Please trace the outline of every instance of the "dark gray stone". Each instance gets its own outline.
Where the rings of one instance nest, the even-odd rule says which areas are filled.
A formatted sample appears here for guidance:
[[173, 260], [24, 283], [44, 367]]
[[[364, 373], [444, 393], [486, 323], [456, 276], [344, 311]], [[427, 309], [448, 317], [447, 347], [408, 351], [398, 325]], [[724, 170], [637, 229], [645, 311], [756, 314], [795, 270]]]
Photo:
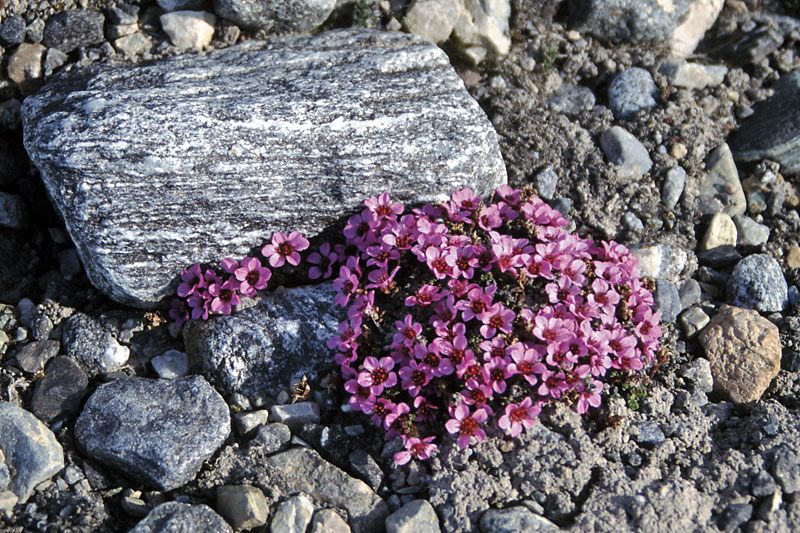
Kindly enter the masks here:
[[[268, 503], [261, 489], [248, 485], [234, 485], [230, 486], [218, 486], [216, 492], [216, 509], [236, 530], [257, 528], [266, 524], [269, 508]], [[285, 531], [273, 528], [272, 531]]]
[[633, 43], [663, 41], [670, 37], [675, 28], [684, 20], [689, 11], [690, 0], [674, 0], [667, 2], [660, 0], [569, 0], [570, 25], [581, 32], [587, 32], [604, 41]]
[[665, 435], [657, 423], [653, 422], [643, 422], [638, 425], [638, 435], [636, 435], [636, 441], [640, 444], [651, 445], [651, 446], [659, 444], [665, 441]]
[[206, 0], [157, 0], [157, 5], [166, 12], [180, 11], [184, 10], [197, 11], [202, 11], [206, 5]]
[[349, 463], [354, 472], [374, 490], [377, 491], [384, 479], [384, 473], [373, 457], [363, 450], [356, 450], [348, 456]]
[[608, 89], [609, 106], [616, 118], [628, 118], [642, 111], [649, 110], [657, 105], [656, 97], [658, 90], [650, 73], [642, 68], [634, 67], [626, 70], [615, 77]]
[[480, 519], [480, 531], [483, 533], [514, 533], [521, 532], [558, 531], [558, 526], [545, 518], [534, 513], [525, 507], [521, 506], [515, 506], [502, 509], [490, 509], [484, 512]]
[[738, 35], [718, 48], [726, 59], [738, 65], [744, 65], [758, 63], [780, 47], [784, 42], [784, 36], [770, 24], [757, 26], [742, 35]]
[[282, 491], [288, 493], [304, 492], [318, 502], [346, 510], [350, 518], [349, 522], [354, 533], [383, 531], [384, 522], [389, 513], [386, 503], [363, 482], [351, 477], [335, 466], [322, 459], [315, 451], [309, 448], [294, 448], [269, 457], [266, 462], [266, 467], [272, 470]]
[[683, 307], [678, 289], [675, 284], [670, 281], [659, 278], [656, 282], [656, 288], [654, 296], [656, 308], [661, 314], [661, 321], [667, 323], [675, 322], [679, 313], [682, 311]]
[[5, 463], [13, 475], [8, 489], [14, 493], [20, 502], [24, 503], [38, 484], [49, 479], [64, 468], [64, 460], [63, 451], [54, 434], [32, 414], [11, 403], [0, 402], [0, 448], [5, 458]]
[[618, 126], [614, 126], [602, 133], [600, 140], [601, 146], [609, 161], [616, 166], [620, 177], [625, 178], [637, 178], [649, 171], [652, 166], [652, 162], [646, 149], [642, 143], [626, 130]]
[[287, 425], [291, 430], [297, 430], [305, 424], [318, 424], [320, 421], [320, 413], [319, 406], [314, 402], [300, 402], [296, 403], [283, 405], [274, 405], [270, 411], [270, 421], [277, 422]]
[[74, 71], [57, 77], [23, 104], [25, 145], [76, 245], [91, 283], [120, 303], [152, 307], [174, 292], [180, 270], [193, 263], [215, 263], [225, 256], [243, 257], [277, 231], [297, 230], [315, 236], [352, 210], [362, 208], [364, 199], [387, 191], [397, 202], [414, 203], [446, 199], [452, 190], [468, 186], [483, 196], [507, 180], [495, 131], [476, 101], [471, 98], [443, 52], [420, 38], [399, 33], [341, 30], [310, 37], [289, 37], [266, 42], [252, 41], [203, 55], [184, 55], [141, 66], [118, 66]]
[[125, 3], [120, 3], [107, 9], [106, 14], [109, 23], [115, 25], [133, 25], [138, 23], [139, 6]]
[[17, 363], [22, 370], [29, 373], [36, 373], [42, 370], [47, 362], [58, 354], [60, 347], [60, 342], [52, 340], [44, 340], [29, 343], [21, 347], [16, 356]]
[[784, 447], [777, 450], [773, 459], [773, 463], [772, 474], [783, 490], [787, 494], [794, 494], [800, 491], [800, 458], [796, 452]]
[[87, 402], [75, 425], [75, 436], [81, 449], [91, 457], [151, 487], [164, 491], [179, 487], [193, 479], [203, 464], [219, 447], [231, 432], [229, 409], [221, 396], [200, 376], [192, 376], [173, 380], [155, 380], [131, 377], [122, 377], [97, 388]]
[[735, 158], [742, 161], [758, 161], [764, 159], [769, 159], [780, 163], [783, 174], [792, 174], [800, 172], [800, 69], [782, 76], [774, 85], [774, 93], [772, 97], [755, 105], [753, 115], [745, 120], [731, 142]]
[[702, 291], [698, 282], [698, 281], [690, 278], [681, 285], [679, 291], [681, 306], [684, 309], [688, 308], [696, 304], [700, 303], [702, 295]]
[[132, 533], [212, 533], [234, 533], [224, 519], [207, 506], [202, 504], [193, 505], [185, 503], [173, 502], [167, 502], [156, 507], [129, 532]]
[[729, 302], [733, 305], [766, 313], [783, 311], [788, 302], [788, 287], [778, 262], [767, 254], [753, 254], [742, 259], [735, 267], [728, 281], [727, 292]]
[[82, 401], [86, 395], [88, 386], [88, 376], [71, 358], [64, 356], [54, 358], [46, 367], [44, 377], [37, 381], [31, 401], [31, 409], [36, 416], [45, 422], [49, 423], [62, 417], [74, 415], [78, 413]]
[[751, 518], [753, 511], [753, 506], [749, 504], [730, 504], [723, 512], [720, 517], [719, 524], [720, 529], [724, 531], [734, 531]]
[[214, 0], [214, 10], [220, 16], [234, 22], [242, 28], [251, 30], [270, 29], [277, 23], [278, 27], [299, 31], [308, 31], [322, 24], [329, 16], [336, 4], [336, 0], [273, 0], [266, 2], [255, 0]]
[[390, 515], [386, 520], [386, 533], [439, 533], [441, 530], [439, 524], [438, 518], [431, 504], [425, 500], [413, 500], [402, 507]]
[[0, 491], [5, 491], [11, 482], [11, 474], [8, 467], [4, 461], [0, 461]]
[[338, 323], [345, 318], [344, 309], [332, 303], [336, 292], [331, 282], [320, 285], [287, 289], [281, 288], [260, 298], [258, 305], [229, 316], [216, 317], [208, 321], [191, 323], [184, 330], [185, 347], [193, 369], [207, 377], [216, 387], [228, 394], [239, 392], [248, 396], [268, 394], [274, 396], [298, 381], [305, 374], [310, 381], [320, 380], [335, 364], [326, 343], [328, 338], [338, 334]]
[[576, 115], [584, 111], [588, 111], [594, 108], [596, 100], [594, 94], [590, 88], [575, 84], [564, 84], [554, 94], [547, 99], [547, 103], [553, 111], [570, 115]]
[[287, 425], [279, 423], [274, 423], [261, 427], [251, 443], [263, 447], [267, 453], [273, 453], [279, 451], [287, 445], [291, 439], [291, 431]]
[[697, 255], [698, 260], [701, 264], [716, 268], [722, 268], [738, 262], [742, 257], [740, 253], [736, 250], [734, 246], [728, 245], [723, 245], [709, 250], [698, 252]]
[[43, 35], [42, 42], [45, 46], [58, 49], [66, 53], [71, 52], [75, 49], [101, 43], [104, 41], [103, 27], [105, 18], [102, 13], [79, 9], [75, 9], [60, 12], [52, 16], [47, 20]]
[[769, 496], [776, 492], [780, 488], [773, 478], [766, 470], [760, 470], [751, 480], [750, 489], [754, 497], [764, 497]]
[[24, 43], [26, 32], [26, 25], [24, 20], [21, 16], [15, 15], [3, 19], [0, 25], [0, 41], [10, 45]]
[[112, 372], [120, 369], [127, 363], [130, 351], [127, 347], [121, 346], [111, 334], [96, 320], [82, 313], [76, 313], [63, 323], [62, 340], [66, 354], [75, 360], [91, 377]]

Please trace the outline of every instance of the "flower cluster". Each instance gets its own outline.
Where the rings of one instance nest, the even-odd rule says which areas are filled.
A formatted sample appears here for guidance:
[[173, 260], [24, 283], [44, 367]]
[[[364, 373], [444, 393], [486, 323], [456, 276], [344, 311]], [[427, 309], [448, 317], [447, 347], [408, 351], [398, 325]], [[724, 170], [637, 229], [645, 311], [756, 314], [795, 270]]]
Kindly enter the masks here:
[[[189, 318], [207, 320], [211, 314], [230, 314], [235, 307], [241, 303], [241, 296], [250, 297], [256, 296], [257, 292], [266, 288], [272, 274], [271, 270], [257, 257], [246, 257], [240, 262], [232, 258], [226, 258], [221, 261], [222, 274], [210, 268], [204, 270], [198, 263], [181, 272], [181, 282], [177, 289], [178, 298], [173, 299], [170, 317], [180, 326]], [[294, 266], [300, 263], [300, 252], [309, 247], [309, 241], [298, 232], [292, 232], [288, 235], [275, 231], [270, 242], [262, 248], [261, 253], [272, 268], [278, 268], [287, 263]], [[315, 258], [313, 253], [307, 260], [312, 263]], [[317, 264], [322, 265], [323, 261], [317, 258]]]
[[[596, 243], [565, 231], [566, 219], [529, 191], [502, 186], [486, 202], [467, 188], [453, 193], [450, 201], [409, 211], [385, 194], [365, 201], [365, 210], [349, 219], [344, 231], [350, 253], [336, 256], [341, 263], [335, 282], [337, 304], [348, 307], [347, 319], [339, 325], [338, 334], [327, 343], [334, 349], [352, 409], [366, 414], [385, 431], [387, 440], [400, 435], [405, 448], [394, 456], [397, 464], [430, 457], [443, 426], [463, 449], [485, 437], [487, 429], [496, 428], [514, 438], [534, 423], [545, 402], [564, 401], [581, 413], [600, 405], [610, 375], [637, 372], [654, 359], [660, 337], [659, 314], [653, 312], [652, 280], [640, 279], [635, 260], [625, 247], [612, 241]], [[333, 262], [318, 261], [318, 275]]]

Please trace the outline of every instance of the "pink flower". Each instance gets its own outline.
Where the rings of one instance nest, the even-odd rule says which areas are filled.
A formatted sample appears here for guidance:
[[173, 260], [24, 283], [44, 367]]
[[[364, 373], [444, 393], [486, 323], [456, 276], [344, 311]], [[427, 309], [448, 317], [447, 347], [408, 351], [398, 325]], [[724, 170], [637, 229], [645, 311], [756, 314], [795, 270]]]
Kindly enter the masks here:
[[454, 367], [451, 361], [447, 358], [441, 357], [437, 343], [433, 342], [428, 345], [420, 344], [415, 345], [414, 350], [414, 357], [430, 369], [430, 373], [435, 377], [441, 377], [454, 373]]
[[474, 361], [474, 354], [471, 349], [468, 348], [468, 343], [466, 337], [463, 335], [458, 335], [451, 341], [445, 341], [440, 346], [440, 353], [448, 357], [452, 364], [458, 367], [466, 360]]
[[221, 284], [217, 283], [212, 283], [209, 287], [208, 292], [213, 298], [210, 305], [211, 312], [219, 313], [227, 315], [231, 313], [232, 308], [242, 302], [237, 292], [239, 285], [234, 279], [230, 279]]
[[365, 387], [371, 387], [371, 391], [376, 397], [381, 395], [385, 388], [390, 388], [396, 385], [397, 381], [397, 376], [392, 370], [395, 364], [394, 360], [390, 357], [384, 357], [379, 360], [375, 357], [369, 356], [364, 360], [364, 370], [358, 374], [358, 384]]
[[364, 288], [369, 289], [375, 288], [387, 294], [389, 294], [394, 289], [395, 285], [394, 278], [401, 267], [397, 266], [389, 273], [387, 266], [383, 266], [368, 273], [368, 279], [371, 283], [367, 284]]
[[265, 289], [271, 276], [270, 270], [262, 266], [261, 262], [257, 258], [251, 257], [247, 257], [242, 260], [241, 267], [235, 269], [234, 274], [235, 278], [240, 282], [239, 289], [242, 294], [248, 297], [254, 297], [257, 290]]
[[382, 242], [399, 250], [409, 250], [416, 243], [419, 233], [416, 220], [413, 215], [405, 215], [400, 219], [399, 223], [391, 224], [389, 233], [383, 233], [382, 238]]
[[239, 263], [233, 258], [227, 257], [221, 260], [221, 265], [222, 269], [226, 272], [232, 274], [239, 268]]
[[191, 315], [187, 302], [183, 299], [179, 298], [173, 298], [171, 308], [168, 315], [176, 322], [176, 326], [179, 327], [187, 321]]
[[351, 394], [348, 402], [352, 409], [357, 411], [361, 411], [367, 414], [372, 414], [374, 407], [376, 398], [372, 391], [371, 387], [367, 387], [359, 385], [356, 379], [351, 379], [346, 382], [344, 386], [345, 391]]
[[346, 306], [350, 297], [356, 293], [359, 285], [359, 278], [347, 266], [343, 265], [340, 268], [340, 273], [338, 278], [333, 283], [334, 288], [339, 292], [333, 301], [340, 306]]
[[481, 210], [478, 216], [478, 225], [486, 231], [490, 231], [501, 226], [503, 223], [498, 206], [493, 204], [488, 206], [484, 206]]
[[404, 444], [405, 450], [395, 453], [393, 459], [397, 465], [403, 465], [408, 463], [413, 458], [421, 460], [429, 458], [437, 448], [436, 444], [431, 444], [436, 437], [432, 436], [421, 439], [417, 437], [413, 437], [407, 438]]
[[181, 275], [182, 283], [178, 286], [177, 291], [178, 296], [185, 298], [207, 287], [206, 282], [201, 271], [201, 268], [199, 264], [194, 264], [188, 269], [181, 270]]
[[509, 349], [511, 357], [515, 364], [517, 373], [523, 376], [528, 383], [532, 386], [539, 382], [535, 374], [542, 374], [546, 367], [541, 362], [543, 357], [544, 347], [540, 345], [536, 345], [532, 347], [527, 347], [521, 343], [516, 343]]
[[483, 366], [483, 375], [484, 383], [491, 388], [493, 392], [500, 394], [505, 393], [507, 386], [506, 380], [516, 373], [516, 366], [508, 360], [499, 357], [495, 357]]
[[462, 311], [462, 319], [466, 322], [474, 318], [482, 320], [485, 314], [492, 304], [492, 298], [497, 288], [495, 285], [490, 285], [485, 290], [479, 287], [475, 287], [468, 292], [468, 301], [462, 300], [456, 303], [456, 308]]
[[404, 345], [411, 347], [416, 343], [417, 337], [422, 333], [422, 325], [418, 323], [414, 322], [412, 315], [407, 314], [403, 321], [396, 321], [395, 326], [398, 332], [394, 336], [391, 348], [394, 348], [400, 345]]
[[564, 391], [566, 391], [569, 387], [565, 380], [565, 376], [562, 372], [557, 374], [545, 369], [541, 375], [540, 385], [537, 391], [540, 396], [550, 396], [555, 399], [560, 398]]
[[378, 220], [393, 220], [403, 212], [404, 208], [402, 204], [396, 203], [392, 203], [388, 194], [384, 192], [375, 197], [365, 200], [365, 206], [375, 215]]
[[580, 287], [573, 284], [567, 276], [561, 276], [557, 283], [548, 283], [545, 287], [545, 291], [548, 296], [550, 303], [567, 302], [574, 301], [575, 297], [580, 293]]
[[331, 277], [333, 270], [333, 265], [338, 261], [339, 257], [337, 253], [331, 250], [330, 243], [326, 242], [322, 244], [319, 252], [313, 252], [308, 256], [307, 261], [313, 265], [309, 270], [309, 279], [319, 279], [320, 277], [327, 279]]
[[521, 200], [521, 191], [515, 189], [508, 185], [502, 185], [495, 190], [495, 193], [507, 203], [511, 206], [515, 206], [519, 204]]
[[604, 386], [602, 382], [592, 379], [586, 387], [579, 394], [579, 398], [577, 404], [577, 412], [583, 414], [588, 411], [589, 406], [596, 408], [600, 406], [602, 401], [601, 396]]
[[347, 352], [353, 349], [357, 346], [356, 342], [361, 333], [361, 317], [356, 317], [349, 320], [343, 321], [338, 324], [338, 329], [339, 335], [331, 338], [327, 340], [327, 344], [328, 348]]
[[309, 244], [308, 240], [303, 237], [300, 232], [294, 231], [287, 236], [281, 232], [275, 232], [272, 237], [271, 244], [265, 245], [262, 249], [262, 255], [268, 259], [271, 266], [274, 268], [280, 267], [286, 262], [294, 266], [298, 266], [300, 259], [299, 252], [308, 248]]
[[365, 210], [360, 213], [352, 216], [348, 219], [343, 232], [347, 240], [347, 244], [355, 245], [361, 251], [363, 251], [377, 240], [376, 231], [379, 223], [373, 211]]
[[498, 302], [488, 308], [482, 315], [481, 320], [483, 324], [480, 328], [480, 333], [486, 338], [492, 338], [498, 330], [504, 333], [510, 333], [512, 324], [515, 317], [515, 313]]
[[408, 364], [399, 370], [399, 375], [402, 381], [401, 384], [402, 389], [407, 390], [412, 397], [416, 397], [424, 386], [428, 384], [430, 380], [430, 367], [411, 359]]
[[457, 255], [454, 249], [449, 247], [442, 249], [435, 247], [428, 247], [425, 253], [427, 265], [437, 279], [443, 279], [448, 276], [453, 276], [453, 273]]
[[427, 284], [419, 288], [414, 295], [408, 296], [405, 301], [405, 306], [418, 306], [425, 307], [441, 299], [443, 295], [439, 293], [439, 287]]
[[517, 437], [523, 430], [531, 427], [535, 424], [535, 420], [541, 412], [541, 406], [533, 403], [531, 397], [526, 397], [523, 401], [518, 404], [510, 404], [506, 406], [504, 415], [498, 420], [498, 426], [509, 434], [513, 438]]
[[454, 409], [451, 408], [451, 416], [453, 417], [446, 422], [445, 427], [450, 434], [458, 434], [457, 443], [460, 448], [464, 449], [468, 447], [472, 437], [475, 437], [476, 441], [481, 442], [485, 437], [485, 431], [479, 426], [488, 419], [486, 411], [482, 409], [477, 409], [474, 413], [470, 413], [468, 406], [462, 402]]

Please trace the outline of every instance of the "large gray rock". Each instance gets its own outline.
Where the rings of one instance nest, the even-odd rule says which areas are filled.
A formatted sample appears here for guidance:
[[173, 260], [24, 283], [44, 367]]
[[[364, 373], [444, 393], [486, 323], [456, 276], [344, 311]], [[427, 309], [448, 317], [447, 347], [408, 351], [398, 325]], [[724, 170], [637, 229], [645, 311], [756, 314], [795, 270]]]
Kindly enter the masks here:
[[308, 31], [322, 24], [329, 16], [336, 4], [336, 0], [213, 0], [214, 10], [220, 16], [232, 21], [241, 27], [249, 30], [272, 29], [275, 24], [280, 28], [289, 29], [296, 31]]
[[690, 0], [569, 0], [570, 24], [577, 30], [590, 33], [601, 40], [615, 42], [631, 43], [664, 41], [671, 37], [678, 26], [688, 15]]
[[764, 159], [774, 160], [781, 164], [781, 170], [786, 174], [800, 173], [800, 68], [788, 74], [784, 74], [774, 85], [774, 93], [772, 97], [755, 105], [753, 114], [745, 120], [731, 143], [736, 159], [744, 161], [758, 161]]
[[191, 323], [184, 331], [186, 350], [196, 371], [204, 375], [218, 388], [227, 393], [239, 392], [247, 395], [276, 394], [299, 380], [305, 374], [311, 382], [322, 378], [335, 364], [326, 343], [327, 339], [337, 334], [339, 321], [344, 320], [344, 310], [333, 303], [336, 292], [331, 283], [319, 285], [278, 290], [262, 297], [258, 305], [229, 316], [216, 317], [208, 321]]
[[265, 42], [249, 42], [205, 55], [185, 55], [138, 67], [119, 66], [71, 72], [57, 77], [23, 104], [25, 145], [73, 239], [92, 284], [118, 302], [151, 307], [173, 292], [180, 270], [195, 262], [214, 263], [227, 256], [242, 257], [276, 231], [300, 230], [309, 236], [317, 234], [370, 197], [385, 191], [398, 201], [409, 203], [445, 199], [453, 189], [469, 186], [483, 196], [507, 180], [494, 129], [476, 102], [471, 98], [443, 52], [420, 38], [398, 33], [344, 30], [307, 37], [292, 37]]
[[362, 481], [351, 477], [346, 473], [323, 459], [314, 450], [307, 448], [294, 448], [269, 457], [266, 466], [276, 474], [283, 489], [289, 493], [304, 492], [315, 500], [330, 506], [340, 507], [346, 510], [350, 519], [350, 524], [354, 532], [378, 532], [384, 530], [384, 522], [389, 514], [387, 504]]
[[192, 505], [187, 503], [167, 502], [152, 509], [149, 514], [132, 529], [129, 533], [173, 533], [177, 532], [208, 533], [233, 533], [231, 528], [224, 519], [207, 506], [202, 504]]
[[90, 397], [76, 423], [75, 436], [82, 450], [91, 457], [149, 486], [164, 491], [176, 488], [193, 479], [203, 464], [217, 449], [229, 435], [231, 428], [228, 408], [221, 396], [200, 376], [169, 380], [158, 380], [130, 377], [123, 377], [101, 386]]
[[5, 464], [11, 474], [11, 480], [7, 490], [13, 492], [20, 502], [25, 502], [38, 484], [49, 479], [64, 468], [63, 449], [56, 439], [54, 434], [32, 414], [11, 403], [0, 402], [0, 453], [0, 464]]

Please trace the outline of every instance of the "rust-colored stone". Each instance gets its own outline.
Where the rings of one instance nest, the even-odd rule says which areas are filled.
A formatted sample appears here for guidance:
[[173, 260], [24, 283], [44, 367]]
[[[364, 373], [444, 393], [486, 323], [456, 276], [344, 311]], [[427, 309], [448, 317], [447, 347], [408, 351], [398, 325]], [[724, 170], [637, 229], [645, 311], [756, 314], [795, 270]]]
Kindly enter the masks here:
[[762, 317], [755, 311], [724, 305], [698, 337], [711, 364], [715, 390], [723, 393], [736, 403], [744, 403], [758, 400], [780, 370], [781, 350], [778, 328], [768, 320]]

